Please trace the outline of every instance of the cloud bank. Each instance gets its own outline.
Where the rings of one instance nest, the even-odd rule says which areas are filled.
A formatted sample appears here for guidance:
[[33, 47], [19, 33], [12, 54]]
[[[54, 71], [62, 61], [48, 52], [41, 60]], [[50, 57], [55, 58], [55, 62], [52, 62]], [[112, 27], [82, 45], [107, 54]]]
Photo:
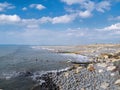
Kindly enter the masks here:
[[110, 5], [111, 7], [110, 1], [104, 0], [106, 1], [95, 2], [91, 0], [60, 0], [63, 2], [72, 7], [74, 5], [81, 5], [79, 6], [81, 7], [76, 10], [72, 9], [74, 10], [70, 9], [72, 10], [69, 10], [75, 13], [79, 13], [77, 14], [81, 17], [79, 18], [88, 18], [92, 16], [94, 10], [95, 11], [102, 12], [103, 14], [106, 10], [110, 10]]

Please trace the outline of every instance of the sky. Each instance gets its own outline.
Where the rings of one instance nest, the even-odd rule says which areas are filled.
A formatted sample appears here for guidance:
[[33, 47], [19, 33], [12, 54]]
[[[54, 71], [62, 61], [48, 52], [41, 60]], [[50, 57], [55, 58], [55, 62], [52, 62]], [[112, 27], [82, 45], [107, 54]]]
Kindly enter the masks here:
[[36, 45], [76, 45], [86, 44], [107, 43], [120, 43], [120, 0], [0, 0], [0, 44], [15, 44]]

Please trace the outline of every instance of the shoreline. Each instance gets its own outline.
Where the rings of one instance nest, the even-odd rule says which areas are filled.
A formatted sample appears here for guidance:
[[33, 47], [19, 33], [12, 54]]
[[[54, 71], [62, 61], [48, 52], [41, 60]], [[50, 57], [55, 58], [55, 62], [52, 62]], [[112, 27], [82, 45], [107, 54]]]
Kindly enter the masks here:
[[[120, 46], [119, 44], [117, 45], [90, 45], [82, 47], [82, 50], [80, 46], [77, 46], [77, 50], [75, 45], [75, 47], [67, 47], [61, 46], [63, 47], [58, 46], [58, 47], [51, 46], [47, 46], [48, 49], [53, 51], [53, 52], [65, 54], [70, 54], [83, 55], [89, 57], [92, 61], [96, 62], [94, 63], [89, 64], [86, 66], [82, 66], [81, 64], [77, 63], [76, 65], [74, 62], [72, 67], [71, 65], [71, 69], [64, 72], [62, 72], [58, 74], [51, 72], [44, 75], [40, 78], [43, 78], [45, 82], [43, 84], [34, 86], [32, 89], [33, 90], [50, 90], [48, 89], [55, 90], [74, 90], [72, 89], [79, 90], [108, 90], [106, 89], [113, 90], [119, 90], [120, 88], [120, 65], [119, 67], [120, 61], [120, 56], [119, 52], [120, 50]], [[110, 56], [111, 54], [111, 58]], [[72, 79], [72, 83], [71, 81]], [[47, 78], [49, 79], [46, 79]], [[49, 84], [50, 83], [52, 84]], [[94, 83], [96, 84], [93, 84]]]
[[[108, 66], [107, 64], [103, 63], [99, 63], [97, 64], [91, 64], [86, 67], [79, 65], [75, 65], [69, 69], [61, 72], [49, 72], [45, 74], [44, 74], [41, 76], [36, 77], [39, 83], [40, 83], [42, 84], [38, 84], [34, 86], [32, 90], [50, 90], [48, 89], [55, 90], [73, 90], [73, 88], [70, 87], [72, 87], [76, 88], [75, 89], [82, 90], [83, 87], [84, 89], [85, 90], [90, 90], [90, 88], [95, 88], [91, 90], [97, 90], [95, 89], [102, 87], [100, 88], [105, 88], [105, 90], [108, 88], [109, 88], [109, 90], [113, 90], [113, 86], [115, 88], [114, 90], [119, 90], [118, 89], [119, 87], [119, 83], [116, 84], [116, 81], [119, 80], [120, 76], [120, 73], [116, 70], [115, 72], [115, 68], [114, 65], [110, 65]], [[86, 81], [90, 84], [89, 89], [87, 89], [87, 86]], [[91, 84], [96, 82], [98, 85], [96, 86]], [[101, 86], [102, 83], [108, 84], [105, 86], [103, 85]], [[40, 82], [41, 78], [44, 82], [42, 83]], [[111, 85], [111, 87], [109, 87], [107, 86]], [[70, 88], [67, 88], [65, 87], [69, 87]], [[72, 83], [71, 81], [72, 79]], [[77, 88], [76, 86], [77, 84]]]
[[[108, 45], [110, 46], [104, 45], [106, 46], [102, 45], [97, 46], [93, 45], [88, 45], [90, 46], [73, 46], [69, 47], [65, 46], [58, 46], [54, 47], [48, 46], [43, 47], [39, 46], [35, 47], [34, 45], [33, 49], [41, 49], [48, 50], [48, 52], [54, 53], [67, 56], [68, 54], [68, 57], [73, 57], [70, 62], [69, 58], [66, 58], [66, 62], [71, 66], [69, 67], [64, 69], [64, 68], [59, 70], [41, 71], [33, 72], [29, 71], [17, 72], [13, 75], [13, 79], [14, 79], [14, 75], [19, 78], [30, 79], [35, 83], [29, 87], [31, 87], [31, 89], [29, 90], [119, 90], [120, 88], [120, 45]], [[84, 62], [84, 61], [85, 57], [87, 61]], [[9, 77], [5, 78], [8, 79], [9, 79]], [[67, 61], [68, 59], [68, 63]]]

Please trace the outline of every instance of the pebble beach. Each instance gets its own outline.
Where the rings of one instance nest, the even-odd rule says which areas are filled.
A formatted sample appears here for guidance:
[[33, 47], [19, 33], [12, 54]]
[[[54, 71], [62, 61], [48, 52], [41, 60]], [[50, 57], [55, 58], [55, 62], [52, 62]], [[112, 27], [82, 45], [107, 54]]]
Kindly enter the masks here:
[[35, 80], [39, 83], [32, 88], [32, 90], [120, 90], [120, 46], [118, 43], [117, 45], [105, 44], [106, 45], [100, 44], [102, 45], [95, 45], [77, 46], [55, 46], [57, 47], [51, 46], [47, 46], [44, 48], [51, 49], [52, 49], [53, 52], [62, 53], [72, 54], [83, 55], [89, 57], [91, 63], [86, 62], [85, 64], [77, 63], [72, 63], [71, 61], [72, 64], [69, 68], [64, 70], [51, 72], [46, 73], [40, 76], [39, 75], [35, 78], [33, 79]]

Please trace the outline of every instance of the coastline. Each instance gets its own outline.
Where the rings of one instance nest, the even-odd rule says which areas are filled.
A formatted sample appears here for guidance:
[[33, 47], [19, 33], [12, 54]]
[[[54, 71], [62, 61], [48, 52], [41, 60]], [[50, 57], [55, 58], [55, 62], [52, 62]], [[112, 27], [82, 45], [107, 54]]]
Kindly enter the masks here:
[[[78, 63], [76, 64], [72, 63], [74, 64], [70, 67], [72, 68], [60, 73], [56, 72], [50, 72], [38, 78], [42, 78], [45, 82], [40, 85], [39, 84], [33, 87], [32, 90], [50, 90], [48, 89], [55, 90], [93, 90], [114, 90], [119, 90], [120, 88], [120, 65], [119, 67], [120, 61], [120, 47], [119, 43], [118, 45], [105, 45], [101, 44], [103, 45], [96, 45], [78, 46], [74, 46], [70, 47], [64, 46], [47, 46], [43, 48], [47, 48], [48, 50], [52, 50], [53, 52], [65, 54], [70, 54], [83, 55], [91, 58], [89, 59], [95, 62], [87, 65], [88, 66], [83, 66], [80, 64]], [[109, 56], [110, 54], [111, 56], [111, 57]], [[46, 79], [47, 78], [49, 79]], [[52, 84], [49, 84], [50, 83]]]
[[[64, 67], [60, 69], [54, 69], [50, 70], [50, 68], [46, 71], [43, 70], [43, 71], [38, 70], [34, 72], [35, 71], [26, 70], [18, 72], [11, 72], [10, 75], [7, 71], [7, 73], [3, 73], [4, 75], [0, 78], [6, 79], [6, 80], [9, 84], [11, 81], [18, 80], [17, 82], [19, 83], [19, 80], [22, 83], [20, 80], [24, 79], [24, 81], [26, 84], [24, 87], [27, 88], [29, 88], [29, 90], [119, 90], [120, 88], [120, 45], [95, 45], [89, 45], [85, 46], [30, 46], [29, 48], [37, 52], [42, 50], [42, 48], [44, 52], [42, 53], [47, 54], [45, 53], [46, 51], [48, 55], [50, 53], [54, 55], [58, 55], [60, 57], [54, 59], [58, 61], [59, 59], [61, 60], [65, 60], [62, 62], [60, 61], [61, 65], [66, 64], [67, 66], [67, 68]], [[37, 62], [35, 57], [34, 61], [39, 63], [40, 61], [37, 56]], [[4, 90], [6, 88], [6, 84], [5, 86], [0, 88]], [[45, 58], [46, 65], [48, 62]], [[27, 84], [28, 86], [29, 87], [26, 87]], [[13, 87], [12, 87], [10, 88], [15, 88]]]

